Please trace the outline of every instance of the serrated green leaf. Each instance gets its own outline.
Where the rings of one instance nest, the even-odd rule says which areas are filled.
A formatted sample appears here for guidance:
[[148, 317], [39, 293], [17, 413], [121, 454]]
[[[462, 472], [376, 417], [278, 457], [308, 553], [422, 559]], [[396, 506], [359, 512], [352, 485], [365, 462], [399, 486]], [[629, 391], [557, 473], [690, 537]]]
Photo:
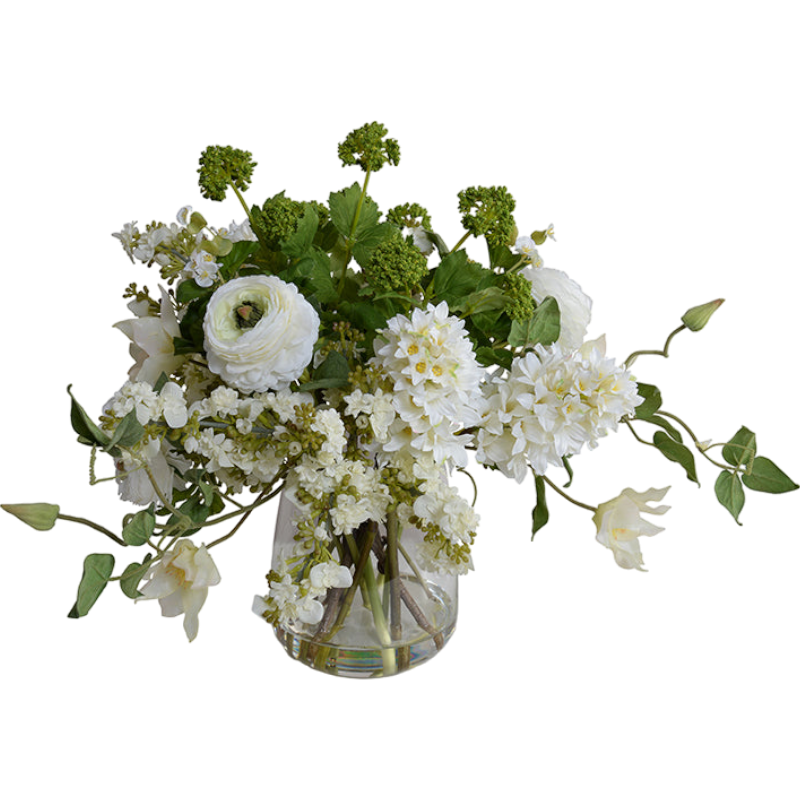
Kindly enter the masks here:
[[549, 512], [546, 501], [545, 490], [546, 485], [542, 476], [535, 476], [536, 498], [536, 504], [532, 512], [532, 541], [537, 532], [546, 525], [549, 520]]
[[751, 473], [742, 474], [742, 480], [745, 486], [751, 490], [775, 494], [785, 493], [800, 488], [788, 476], [769, 459], [759, 456], [753, 460]]
[[293, 259], [300, 258], [310, 250], [319, 226], [319, 217], [314, 207], [306, 202], [304, 212], [298, 221], [296, 231], [287, 240], [280, 242], [280, 248], [283, 253]]
[[134, 514], [128, 524], [122, 529], [122, 538], [125, 543], [132, 546], [140, 546], [146, 543], [155, 530], [155, 516], [152, 509], [144, 509]]
[[358, 234], [357, 240], [353, 248], [353, 256], [359, 265], [363, 268], [367, 266], [375, 249], [387, 239], [395, 230], [394, 226], [388, 223], [380, 223]]
[[112, 573], [115, 561], [113, 556], [108, 554], [90, 554], [84, 561], [84, 571], [79, 585], [76, 603], [68, 614], [69, 618], [78, 618], [86, 615], [95, 603], [105, 588]]
[[433, 283], [437, 301], [447, 301], [449, 306], [456, 307], [463, 298], [479, 289], [487, 271], [477, 263], [469, 262], [466, 251], [459, 250], [446, 256], [434, 270]]
[[717, 498], [722, 505], [728, 509], [738, 524], [742, 524], [739, 521], [739, 515], [745, 503], [745, 496], [739, 476], [733, 472], [727, 470], [723, 470], [718, 477], [715, 484], [715, 491]]
[[[350, 238], [352, 226], [361, 196], [362, 188], [357, 182], [340, 192], [331, 193], [329, 197], [329, 206], [331, 214], [331, 220], [336, 228], [343, 237]], [[380, 214], [377, 204], [370, 197], [365, 197], [361, 207], [354, 235], [357, 240], [362, 232], [375, 226], [378, 222]]]
[[694, 456], [691, 450], [662, 431], [657, 431], [654, 435], [653, 442], [662, 454], [670, 460], [678, 463], [684, 468], [689, 479], [699, 484], [699, 481], [697, 477]]

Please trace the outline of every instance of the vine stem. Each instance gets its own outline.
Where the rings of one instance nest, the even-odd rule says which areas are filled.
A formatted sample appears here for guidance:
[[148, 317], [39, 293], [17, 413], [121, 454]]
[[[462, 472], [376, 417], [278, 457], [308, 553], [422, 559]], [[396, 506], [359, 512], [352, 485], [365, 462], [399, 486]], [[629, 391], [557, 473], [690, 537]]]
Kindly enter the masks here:
[[77, 517], [59, 513], [57, 519], [78, 523], [89, 527], [102, 533], [120, 545], [126, 547], [129, 545], [112, 532], [100, 525], [82, 517]]
[[565, 499], [577, 506], [596, 513], [598, 508], [581, 502], [573, 498], [566, 493], [551, 480], [542, 474], [542, 479], [554, 490]]
[[667, 358], [668, 356], [668, 351], [672, 340], [677, 334], [686, 329], [686, 325], [682, 324], [667, 337], [663, 350], [643, 350], [635, 351], [628, 356], [624, 363], [626, 368], [630, 367], [640, 355], [658, 355]]

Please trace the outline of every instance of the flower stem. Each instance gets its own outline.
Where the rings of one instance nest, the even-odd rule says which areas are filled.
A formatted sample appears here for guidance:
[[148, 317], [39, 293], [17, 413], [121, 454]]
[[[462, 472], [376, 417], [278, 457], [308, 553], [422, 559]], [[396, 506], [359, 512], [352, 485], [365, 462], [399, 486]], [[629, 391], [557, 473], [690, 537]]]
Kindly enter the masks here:
[[387, 532], [387, 558], [388, 578], [390, 590], [390, 626], [391, 636], [394, 641], [401, 639], [402, 634], [400, 586], [400, 579], [398, 553], [398, 518], [396, 512], [392, 511], [387, 514], [386, 528]]
[[552, 481], [542, 474], [542, 479], [555, 491], [565, 499], [577, 506], [593, 512], [597, 512], [597, 507], [585, 504], [571, 497], [561, 489]]
[[98, 531], [107, 536], [120, 545], [126, 547], [129, 545], [112, 532], [100, 525], [82, 517], [76, 517], [59, 513], [56, 519], [79, 523]]
[[643, 350], [635, 351], [629, 355], [625, 362], [625, 367], [628, 368], [635, 362], [639, 355], [658, 355], [668, 358], [668, 352], [671, 341], [676, 335], [686, 328], [686, 324], [682, 324], [669, 335], [662, 350]]
[[462, 237], [456, 244], [452, 249], [451, 252], [456, 252], [467, 240], [470, 236], [470, 232], [466, 232]]
[[238, 188], [232, 183], [228, 185], [230, 185], [235, 194], [239, 200], [246, 213], [248, 221], [252, 224], [252, 219], [250, 209], [247, 204]]

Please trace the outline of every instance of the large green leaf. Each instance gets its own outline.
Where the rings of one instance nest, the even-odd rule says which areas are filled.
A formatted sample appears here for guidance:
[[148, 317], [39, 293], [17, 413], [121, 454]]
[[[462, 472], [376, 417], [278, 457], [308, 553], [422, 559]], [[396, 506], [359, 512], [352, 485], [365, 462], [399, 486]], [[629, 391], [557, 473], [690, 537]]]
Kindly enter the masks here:
[[653, 442], [662, 454], [670, 460], [678, 463], [683, 466], [689, 479], [699, 484], [696, 471], [694, 456], [691, 450], [662, 431], [657, 431], [654, 435]]
[[756, 439], [756, 435], [743, 425], [732, 439], [722, 449], [722, 455], [725, 461], [735, 467], [748, 466], [756, 454], [757, 450]]
[[282, 252], [291, 258], [299, 258], [306, 254], [312, 246], [319, 224], [319, 217], [314, 207], [309, 204], [305, 204], [305, 211], [298, 221], [296, 230], [287, 240], [280, 242], [280, 248]]
[[127, 414], [120, 422], [117, 426], [111, 439], [107, 446], [109, 450], [118, 445], [125, 448], [130, 448], [139, 442], [145, 434], [145, 429], [138, 421], [135, 408]]
[[488, 271], [476, 263], [469, 262], [466, 251], [458, 250], [446, 256], [434, 270], [434, 288], [437, 301], [446, 301], [450, 307], [457, 307], [464, 298], [479, 289]]
[[76, 603], [68, 614], [69, 618], [78, 618], [86, 615], [104, 590], [112, 573], [115, 561], [113, 556], [108, 554], [91, 554], [84, 560], [84, 571], [79, 585]]
[[125, 526], [122, 531], [122, 537], [126, 544], [133, 546], [140, 546], [146, 543], [155, 531], [155, 516], [152, 510], [148, 508], [137, 512]]
[[98, 427], [85, 411], [81, 405], [77, 402], [72, 394], [70, 385], [67, 390], [71, 398], [71, 409], [70, 416], [73, 429], [78, 435], [80, 442], [86, 444], [93, 444], [105, 448], [110, 443], [110, 437]]
[[745, 496], [739, 476], [731, 471], [723, 470], [718, 477], [715, 486], [715, 492], [719, 501], [732, 515], [737, 523], [741, 524], [739, 521], [739, 515], [745, 503]]
[[135, 599], [143, 595], [138, 590], [139, 584], [149, 567], [149, 562], [152, 558], [152, 554], [148, 553], [141, 564], [136, 562], [130, 564], [123, 572], [120, 581], [120, 587], [124, 594], [130, 598]]
[[551, 297], [546, 297], [536, 309], [531, 319], [523, 321], [513, 320], [507, 343], [512, 347], [532, 347], [537, 344], [550, 345], [558, 339], [560, 334], [560, 313], [557, 301]]
[[751, 490], [775, 494], [783, 493], [795, 490], [800, 487], [769, 459], [760, 456], [753, 459], [752, 472], [743, 474], [742, 479], [745, 486]]
[[644, 383], [637, 383], [637, 391], [640, 396], [644, 398], [644, 402], [637, 407], [635, 411], [635, 417], [639, 419], [648, 419], [660, 409], [662, 403], [662, 399], [660, 391], [655, 385]]
[[[339, 192], [331, 193], [329, 197], [329, 206], [331, 214], [331, 221], [342, 236], [350, 239], [352, 227], [362, 190], [358, 182]], [[363, 201], [354, 233], [355, 238], [358, 239], [361, 233], [377, 225], [380, 214], [377, 204], [367, 196]]]

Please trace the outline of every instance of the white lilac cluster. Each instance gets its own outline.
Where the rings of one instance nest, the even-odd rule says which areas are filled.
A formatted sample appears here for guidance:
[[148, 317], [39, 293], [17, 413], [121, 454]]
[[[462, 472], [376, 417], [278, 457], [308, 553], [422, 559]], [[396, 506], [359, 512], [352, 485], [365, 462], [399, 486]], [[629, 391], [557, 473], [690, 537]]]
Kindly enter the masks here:
[[315, 564], [309, 571], [308, 577], [298, 581], [292, 576], [289, 564], [284, 563], [277, 573], [281, 579], [270, 580], [270, 594], [266, 597], [255, 595], [252, 609], [258, 616], [268, 616], [274, 623], [294, 625], [298, 622], [311, 626], [318, 624], [322, 620], [324, 608], [320, 600], [325, 597], [330, 588], [346, 589], [352, 585], [352, 575], [350, 569], [334, 561]]
[[[111, 234], [119, 240], [131, 261], [135, 259], [148, 264], [154, 262], [166, 267], [174, 263], [176, 258], [183, 261], [182, 277], [195, 280], [200, 287], [209, 287], [217, 281], [220, 265], [213, 254], [203, 247], [208, 238], [202, 229], [190, 228], [192, 221], [192, 206], [182, 206], [177, 215], [177, 223], [166, 224], [158, 223], [148, 226], [144, 232], [140, 231], [136, 222], [126, 223], [121, 231]], [[257, 240], [248, 221], [238, 224], [232, 221], [230, 226], [218, 229], [206, 228], [214, 238], [226, 239], [232, 243]]]
[[627, 370], [605, 355], [605, 342], [601, 339], [586, 343], [575, 353], [567, 353], [557, 344], [548, 348], [538, 345], [534, 351], [514, 360], [508, 377], [495, 379], [487, 388], [487, 403], [478, 438], [477, 461], [497, 467], [506, 475], [521, 483], [530, 465], [537, 474], [544, 474], [548, 465], [562, 466], [562, 457], [578, 453], [584, 446], [595, 447], [599, 438], [616, 429], [620, 418], [633, 413], [643, 399], [637, 392], [637, 385]]
[[384, 344], [377, 343], [373, 363], [382, 368], [392, 382], [392, 404], [398, 418], [391, 424], [390, 435], [383, 448], [389, 453], [405, 448], [418, 452], [432, 452], [436, 461], [443, 463], [450, 458], [457, 466], [465, 466], [467, 461], [466, 447], [472, 437], [458, 435], [461, 431], [480, 422], [480, 409], [482, 398], [480, 387], [485, 372], [479, 365], [462, 321], [450, 315], [447, 303], [443, 302], [436, 306], [429, 304], [426, 310], [415, 309], [410, 316], [398, 315], [388, 320], [388, 328], [378, 332]]

